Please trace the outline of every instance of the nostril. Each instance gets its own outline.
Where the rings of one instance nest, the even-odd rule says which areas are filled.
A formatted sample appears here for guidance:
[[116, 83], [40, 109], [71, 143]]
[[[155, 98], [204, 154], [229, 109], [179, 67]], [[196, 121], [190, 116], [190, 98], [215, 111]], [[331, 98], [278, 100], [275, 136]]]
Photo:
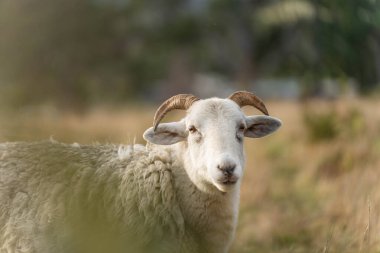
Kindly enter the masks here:
[[231, 166], [226, 169], [226, 170], [228, 174], [232, 174], [234, 171], [236, 166], [235, 165], [231, 165]]
[[221, 165], [217, 165], [217, 168], [223, 172], [225, 174], [230, 175], [234, 172], [236, 165], [234, 164], [230, 164], [228, 165], [223, 166]]

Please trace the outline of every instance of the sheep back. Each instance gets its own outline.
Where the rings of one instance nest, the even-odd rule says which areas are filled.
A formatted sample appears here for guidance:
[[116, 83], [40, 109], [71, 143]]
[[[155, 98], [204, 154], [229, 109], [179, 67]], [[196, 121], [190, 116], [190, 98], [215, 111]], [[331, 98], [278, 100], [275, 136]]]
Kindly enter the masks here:
[[97, 252], [183, 252], [189, 244], [183, 243], [185, 235], [184, 222], [174, 189], [173, 170], [178, 169], [172, 161], [170, 152], [164, 150], [154, 151], [140, 145], [123, 146], [107, 145], [71, 145], [50, 141], [32, 143], [0, 143], [0, 251], [5, 253], [24, 252], [30, 253]]

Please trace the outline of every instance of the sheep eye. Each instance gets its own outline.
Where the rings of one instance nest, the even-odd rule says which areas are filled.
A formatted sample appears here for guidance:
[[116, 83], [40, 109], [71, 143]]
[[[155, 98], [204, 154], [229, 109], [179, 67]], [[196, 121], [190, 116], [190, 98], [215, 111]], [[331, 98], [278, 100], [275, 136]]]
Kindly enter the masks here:
[[192, 133], [198, 132], [197, 131], [197, 130], [194, 126], [190, 126], [189, 128], [189, 132]]
[[240, 124], [242, 125], [239, 125], [238, 130], [236, 134], [236, 139], [240, 142], [242, 142], [243, 138], [243, 133], [245, 130], [246, 129], [244, 124]]

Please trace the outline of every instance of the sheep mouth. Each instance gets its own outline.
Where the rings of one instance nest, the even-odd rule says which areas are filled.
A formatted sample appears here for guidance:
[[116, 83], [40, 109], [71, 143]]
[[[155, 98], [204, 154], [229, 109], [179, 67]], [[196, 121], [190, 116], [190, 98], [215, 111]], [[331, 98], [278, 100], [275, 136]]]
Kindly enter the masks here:
[[233, 177], [228, 177], [224, 178], [225, 179], [219, 181], [221, 184], [226, 185], [232, 185], [237, 184], [235, 183], [239, 180], [237, 178]]

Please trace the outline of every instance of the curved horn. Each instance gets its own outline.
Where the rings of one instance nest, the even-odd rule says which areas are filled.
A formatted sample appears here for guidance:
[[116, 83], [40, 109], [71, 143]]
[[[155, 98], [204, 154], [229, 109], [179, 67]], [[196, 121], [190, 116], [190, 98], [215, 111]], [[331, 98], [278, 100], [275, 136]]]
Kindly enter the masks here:
[[177, 109], [183, 110], [187, 110], [194, 102], [199, 100], [200, 99], [190, 94], [180, 94], [172, 97], [168, 99], [164, 102], [161, 105], [157, 110], [154, 116], [153, 127], [154, 127], [154, 131], [156, 130], [159, 123], [168, 112]]
[[241, 107], [248, 105], [254, 106], [256, 108], [266, 115], [270, 115], [269, 114], [263, 101], [258, 97], [252, 93], [251, 92], [243, 91], [239, 91], [235, 92], [231, 95], [228, 98], [232, 100], [238, 104]]

